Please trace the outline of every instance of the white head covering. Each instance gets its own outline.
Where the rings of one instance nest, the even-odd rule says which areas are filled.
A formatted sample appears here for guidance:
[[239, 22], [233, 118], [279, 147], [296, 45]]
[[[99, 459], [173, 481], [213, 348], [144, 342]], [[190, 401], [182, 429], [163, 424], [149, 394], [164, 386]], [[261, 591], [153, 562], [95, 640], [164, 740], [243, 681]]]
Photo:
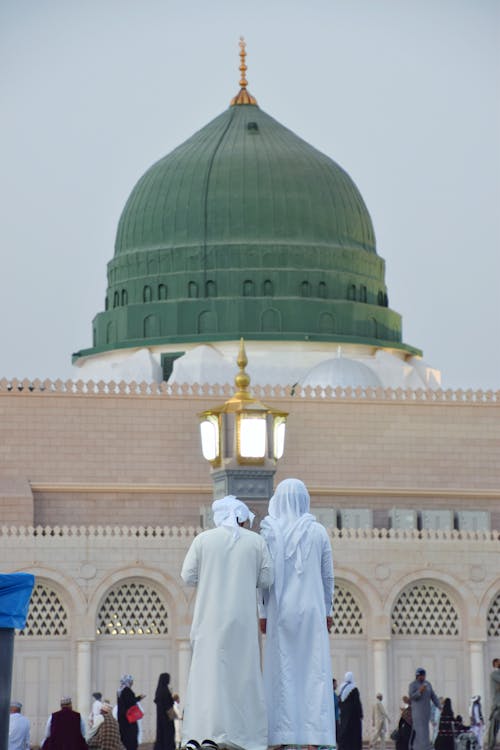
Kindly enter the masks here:
[[295, 570], [299, 576], [303, 570], [303, 563], [307, 560], [311, 547], [312, 541], [307, 533], [311, 525], [315, 521], [315, 517], [309, 513], [310, 501], [309, 493], [303, 482], [297, 479], [291, 478], [282, 481], [277, 487], [274, 494], [269, 503], [268, 514], [261, 523], [261, 532], [267, 543], [275, 565], [275, 576], [274, 585], [278, 603], [283, 589], [285, 561], [295, 557]]
[[248, 520], [251, 527], [255, 516], [245, 504], [234, 496], [230, 495], [213, 502], [212, 508], [214, 523], [216, 527], [222, 526], [227, 527], [232, 531], [232, 544], [241, 536], [241, 530], [238, 524]]
[[346, 672], [344, 677], [344, 681], [341, 685], [338, 693], [340, 701], [344, 701], [348, 696], [356, 687], [353, 676], [353, 672]]

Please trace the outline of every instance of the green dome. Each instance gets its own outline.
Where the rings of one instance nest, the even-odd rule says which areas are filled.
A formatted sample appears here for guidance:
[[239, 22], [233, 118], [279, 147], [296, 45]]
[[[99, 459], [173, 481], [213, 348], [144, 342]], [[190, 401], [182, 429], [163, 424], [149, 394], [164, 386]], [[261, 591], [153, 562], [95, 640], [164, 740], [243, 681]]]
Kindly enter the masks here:
[[384, 261], [377, 255], [372, 221], [362, 198], [350, 176], [338, 165], [261, 110], [256, 104], [235, 104], [151, 167], [136, 184], [125, 206], [118, 227], [114, 257], [108, 265], [108, 286], [105, 308], [93, 322], [93, 348], [76, 353], [75, 358], [113, 349], [244, 338], [258, 340], [309, 340], [361, 343], [417, 351], [401, 343], [401, 317], [388, 308]]
[[232, 106], [171, 153], [152, 166], [138, 182], [126, 204], [119, 223], [115, 249], [116, 257], [124, 253], [172, 247], [181, 252], [197, 247], [227, 243], [300, 245], [304, 248], [322, 246], [340, 249], [375, 251], [375, 239], [371, 220], [362, 198], [352, 180], [342, 168], [254, 105]]

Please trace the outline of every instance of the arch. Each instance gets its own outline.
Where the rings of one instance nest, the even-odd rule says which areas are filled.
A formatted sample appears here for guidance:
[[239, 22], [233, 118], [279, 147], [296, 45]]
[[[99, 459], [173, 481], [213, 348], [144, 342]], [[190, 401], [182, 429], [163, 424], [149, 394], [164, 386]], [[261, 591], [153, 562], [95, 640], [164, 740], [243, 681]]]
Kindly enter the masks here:
[[121, 296], [121, 302], [122, 306], [124, 306], [128, 304], [128, 292], [126, 289], [122, 289]]
[[377, 320], [373, 317], [372, 317], [368, 319], [368, 321], [370, 330], [368, 335], [373, 338], [378, 338], [379, 336], [379, 331], [378, 324]]
[[487, 638], [496, 638], [500, 637], [500, 589], [493, 600], [491, 601], [486, 614], [486, 620]]
[[149, 315], [144, 318], [143, 325], [143, 338], [152, 338], [156, 337], [160, 335], [159, 328], [159, 321], [157, 315]]
[[151, 302], [153, 297], [152, 292], [152, 287], [149, 285], [145, 285], [143, 289], [143, 302], [146, 303]]
[[255, 292], [255, 286], [253, 281], [248, 279], [244, 281], [243, 286], [243, 296], [247, 297], [254, 296]]
[[353, 301], [357, 300], [356, 299], [356, 285], [354, 284], [349, 284], [347, 288], [347, 299]]
[[70, 620], [68, 610], [62, 597], [49, 581], [42, 579], [37, 579], [31, 596], [25, 628], [19, 632], [19, 637], [66, 637], [70, 635]]
[[360, 300], [362, 303], [366, 303], [367, 301], [367, 288], [365, 285], [361, 285], [360, 288]]
[[322, 312], [319, 317], [318, 325], [318, 329], [320, 333], [334, 333], [336, 326], [335, 319], [333, 315], [327, 312]]
[[217, 330], [217, 317], [215, 311], [205, 310], [199, 314], [198, 319], [198, 333], [215, 333]]
[[274, 286], [272, 280], [268, 279], [265, 279], [263, 283], [263, 295], [266, 296], [274, 296]]
[[384, 295], [383, 291], [379, 290], [378, 292], [377, 299], [377, 304], [380, 306], [384, 306]]
[[366, 619], [359, 601], [357, 597], [350, 587], [343, 582], [337, 579], [335, 587], [333, 609], [333, 626], [332, 633], [338, 636], [357, 636], [366, 634]]
[[324, 299], [326, 299], [328, 295], [327, 285], [324, 281], [320, 281], [318, 285], [318, 297]]
[[105, 306], [105, 310], [106, 312], [109, 308], [109, 300], [107, 295], [105, 298], [104, 308]]
[[304, 297], [310, 297], [311, 295], [311, 285], [309, 281], [305, 280], [301, 282], [301, 296]]
[[281, 332], [281, 317], [280, 313], [277, 309], [273, 308], [268, 308], [264, 310], [261, 316], [261, 331], [266, 332]]
[[205, 285], [205, 293], [206, 297], [216, 297], [217, 295], [216, 286], [216, 282], [212, 280], [208, 280]]
[[106, 328], [106, 344], [111, 344], [115, 342], [117, 337], [116, 332], [116, 324], [114, 320], [110, 320], [112, 321], [108, 321]]
[[161, 300], [166, 300], [167, 298], [167, 286], [164, 284], [159, 284], [158, 289], [158, 299]]
[[188, 297], [191, 298], [197, 298], [198, 296], [198, 284], [194, 281], [190, 281], [188, 284]]
[[404, 636], [457, 637], [461, 635], [461, 619], [456, 604], [448, 591], [436, 581], [427, 579], [413, 582], [403, 589], [391, 608], [391, 635], [396, 636]]
[[119, 306], [119, 292], [117, 291], [115, 291], [113, 297], [113, 308], [115, 308]]
[[108, 590], [97, 611], [95, 624], [97, 636], [124, 636], [165, 635], [169, 634], [168, 619], [168, 608], [163, 596], [150, 581], [131, 578], [123, 580], [116, 586]]

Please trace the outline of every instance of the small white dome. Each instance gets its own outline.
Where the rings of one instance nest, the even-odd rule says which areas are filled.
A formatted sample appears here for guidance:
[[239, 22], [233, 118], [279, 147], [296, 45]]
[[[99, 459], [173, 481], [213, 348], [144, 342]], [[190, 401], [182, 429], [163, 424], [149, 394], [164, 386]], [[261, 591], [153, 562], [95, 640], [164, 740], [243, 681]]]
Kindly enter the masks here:
[[228, 361], [215, 349], [206, 345], [200, 345], [185, 354], [174, 361], [172, 373], [169, 379], [169, 383], [206, 384], [220, 384], [233, 383], [237, 370], [237, 365]]
[[300, 382], [301, 387], [311, 386], [309, 387], [350, 387], [380, 387], [382, 384], [379, 378], [374, 371], [364, 364], [355, 360], [343, 357], [337, 357], [323, 361], [311, 369]]

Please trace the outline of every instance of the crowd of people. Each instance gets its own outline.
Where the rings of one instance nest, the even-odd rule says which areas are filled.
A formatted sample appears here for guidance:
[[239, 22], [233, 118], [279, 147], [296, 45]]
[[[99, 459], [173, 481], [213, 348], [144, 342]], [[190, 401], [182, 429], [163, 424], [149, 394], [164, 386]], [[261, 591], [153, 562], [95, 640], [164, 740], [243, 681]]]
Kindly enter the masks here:
[[[197, 588], [191, 631], [192, 657], [180, 734], [179, 696], [171, 694], [169, 674], [161, 673], [154, 699], [156, 706], [156, 738], [154, 750], [175, 750], [182, 745], [188, 750], [217, 750], [219, 745], [230, 750], [266, 750], [270, 747], [298, 746], [362, 750], [363, 707], [352, 672], [347, 672], [338, 692], [331, 671], [329, 637], [332, 626], [334, 579], [330, 539], [324, 527], [311, 514], [309, 492], [299, 479], [286, 479], [277, 486], [258, 534], [249, 531], [255, 516], [238, 498], [230, 495], [213, 503], [214, 528], [196, 535], [186, 555], [180, 575], [186, 584]], [[115, 706], [96, 692], [87, 729], [68, 696], [62, 699], [60, 709], [49, 717], [41, 750], [137, 750], [140, 739], [143, 695], [134, 693], [132, 675], [122, 676]], [[469, 734], [469, 743], [462, 750], [483, 750], [484, 719], [479, 695], [472, 698], [469, 724], [465, 727], [460, 716], [454, 716], [450, 698], [438, 699], [422, 667], [418, 669], [403, 701], [398, 727], [390, 734], [398, 750], [456, 750], [455, 739]], [[484, 750], [493, 750], [500, 722], [500, 660], [495, 660], [490, 678], [492, 709]], [[29, 750], [29, 723], [21, 713], [21, 704], [12, 703], [9, 750]], [[389, 721], [380, 692], [373, 706], [371, 748], [378, 744], [384, 750]], [[266, 636], [262, 672], [260, 666], [259, 629]], [[431, 722], [435, 729], [430, 737]]]
[[[73, 710], [72, 700], [69, 696], [61, 698], [59, 710], [50, 715], [46, 724], [44, 737], [41, 743], [41, 750], [137, 750], [141, 737], [141, 721], [143, 714], [141, 701], [145, 696], [141, 694], [135, 694], [133, 690], [133, 676], [125, 675], [121, 678], [114, 707], [108, 698], [103, 699], [101, 691], [93, 693], [91, 711], [86, 722], [77, 711]], [[178, 694], [172, 694], [169, 687], [170, 675], [164, 672], [159, 678], [154, 700], [156, 707], [156, 739], [153, 750], [177, 750], [181, 744], [180, 726], [182, 718]], [[21, 702], [13, 701], [10, 708], [9, 741], [8, 750], [30, 750], [30, 722], [21, 712], [22, 706]]]

